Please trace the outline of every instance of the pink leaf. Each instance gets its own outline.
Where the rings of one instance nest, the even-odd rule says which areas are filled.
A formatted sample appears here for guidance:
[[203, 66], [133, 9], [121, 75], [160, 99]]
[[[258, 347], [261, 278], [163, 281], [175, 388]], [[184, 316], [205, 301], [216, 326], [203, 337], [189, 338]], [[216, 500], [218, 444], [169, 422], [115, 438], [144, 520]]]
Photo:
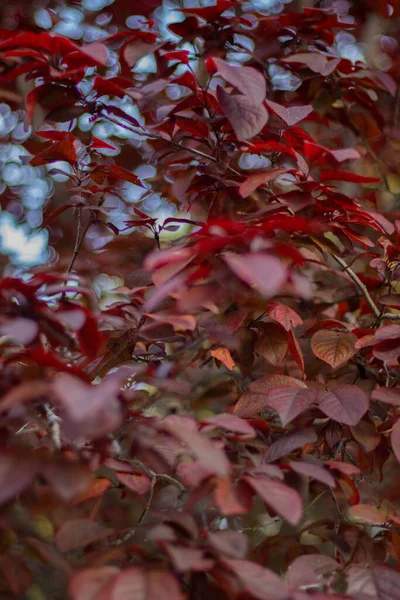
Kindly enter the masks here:
[[39, 331], [39, 327], [37, 323], [30, 319], [19, 317], [0, 324], [0, 335], [9, 337], [14, 343], [26, 345], [32, 342], [36, 337]]
[[116, 379], [108, 379], [97, 385], [88, 385], [79, 379], [68, 374], [60, 374], [53, 383], [53, 389], [58, 400], [65, 412], [65, 418], [62, 423], [69, 435], [76, 437], [83, 436], [88, 438], [101, 437], [117, 429], [122, 422], [122, 413], [120, 404], [116, 396], [121, 386]]
[[325, 77], [331, 74], [337, 67], [341, 60], [340, 58], [334, 58], [323, 55], [316, 52], [300, 52], [281, 59], [282, 62], [291, 63], [299, 63], [307, 67], [314, 72], [322, 75]]
[[330, 391], [324, 392], [319, 396], [319, 408], [329, 417], [339, 422], [353, 426], [357, 424], [368, 409], [369, 403], [368, 397], [364, 391], [355, 385], [346, 385], [336, 387]]
[[283, 263], [275, 257], [264, 253], [252, 253], [244, 255], [240, 255], [232, 252], [224, 252], [223, 257], [228, 266], [237, 276], [263, 296], [268, 297], [274, 296], [280, 289], [286, 278], [286, 269]]
[[383, 402], [391, 405], [400, 406], [400, 390], [392, 388], [384, 387], [379, 387], [373, 391], [371, 397], [373, 400]]
[[268, 112], [263, 104], [255, 104], [248, 96], [240, 95], [235, 95], [227, 93], [225, 89], [218, 85], [217, 90], [217, 97], [221, 107], [231, 124], [239, 141], [245, 141], [255, 136], [261, 131], [268, 121]]
[[228, 568], [234, 572], [240, 581], [245, 591], [257, 600], [282, 600], [288, 596], [288, 592], [280, 577], [272, 571], [254, 562], [243, 560], [227, 560], [223, 562]]
[[119, 573], [119, 569], [114, 566], [99, 566], [75, 572], [70, 579], [68, 592], [72, 600], [97, 600], [98, 595], [105, 585]]
[[203, 434], [197, 432], [174, 420], [164, 421], [164, 428], [173, 436], [181, 441], [188, 446], [198, 460], [206, 466], [215, 474], [221, 476], [227, 476], [229, 472], [230, 464], [224, 451]]
[[316, 400], [316, 394], [313, 390], [299, 388], [298, 386], [286, 385], [282, 385], [269, 391], [266, 398], [266, 405], [276, 411], [280, 418], [283, 428], [306, 409], [313, 405]]
[[208, 531], [207, 540], [213, 549], [227, 557], [236, 558], [243, 558], [246, 556], [248, 549], [248, 539], [246, 535], [234, 530], [225, 530], [221, 531], [218, 531], [214, 533]]
[[287, 579], [289, 588], [294, 590], [304, 586], [317, 586], [323, 584], [323, 580], [322, 576], [330, 573], [341, 567], [334, 559], [322, 554], [309, 554], [307, 555], [299, 556], [292, 562], [288, 570], [288, 574]]
[[241, 66], [231, 66], [226, 62], [218, 58], [214, 58], [213, 61], [221, 77], [228, 83], [235, 87], [244, 95], [249, 97], [251, 101], [257, 104], [261, 104], [265, 99], [267, 89], [265, 79], [262, 73], [251, 67]]
[[292, 126], [306, 118], [313, 110], [312, 105], [285, 107], [269, 100], [266, 100], [267, 104], [270, 109], [285, 122], [288, 126]]

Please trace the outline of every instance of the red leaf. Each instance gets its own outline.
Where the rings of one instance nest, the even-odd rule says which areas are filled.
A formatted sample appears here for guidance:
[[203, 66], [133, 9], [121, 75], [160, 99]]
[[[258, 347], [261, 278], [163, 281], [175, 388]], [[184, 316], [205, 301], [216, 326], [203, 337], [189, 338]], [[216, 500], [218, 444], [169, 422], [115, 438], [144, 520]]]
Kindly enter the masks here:
[[323, 585], [324, 580], [323, 576], [332, 572], [341, 567], [333, 558], [322, 554], [309, 554], [307, 555], [299, 556], [292, 562], [288, 570], [287, 580], [289, 588], [295, 590], [302, 587], [309, 586], [316, 586]]
[[226, 557], [235, 558], [245, 558], [248, 550], [248, 539], [246, 535], [234, 530], [225, 530], [212, 533], [213, 532], [208, 532], [207, 539], [212, 548]]
[[61, 214], [66, 210], [75, 206], [74, 204], [65, 204], [58, 207], [49, 213], [45, 218], [41, 226], [41, 229], [43, 229], [49, 225], [55, 218]]
[[240, 66], [233, 66], [218, 58], [213, 58], [214, 63], [220, 75], [225, 81], [233, 86], [244, 95], [249, 97], [250, 100], [256, 104], [261, 104], [265, 99], [267, 90], [265, 78], [261, 73], [252, 67]]
[[34, 461], [8, 450], [0, 450], [0, 504], [8, 502], [31, 485], [36, 475], [36, 466]]
[[77, 163], [77, 157], [75, 149], [73, 142], [67, 140], [63, 140], [56, 143], [49, 148], [38, 154], [29, 162], [33, 166], [38, 166], [47, 164], [51, 162], [58, 161], [65, 161], [71, 164]]
[[400, 573], [396, 570], [384, 564], [375, 563], [366, 565], [362, 564], [351, 564], [347, 571], [346, 576], [348, 585], [346, 593], [353, 598], [366, 599], [366, 597], [381, 600], [399, 600], [400, 578]]
[[253, 597], [259, 600], [282, 600], [288, 596], [288, 592], [280, 577], [272, 571], [254, 562], [243, 560], [225, 560], [224, 564], [235, 573], [239, 580], [245, 591]]
[[59, 141], [69, 141], [74, 142], [76, 138], [72, 133], [63, 131], [55, 130], [46, 130], [35, 132], [37, 135], [45, 139], [58, 142]]
[[119, 382], [113, 379], [107, 379], [98, 385], [89, 385], [84, 383], [79, 379], [68, 374], [60, 374], [53, 383], [53, 389], [56, 397], [64, 410], [63, 428], [67, 430], [68, 434], [74, 438], [82, 436], [89, 438], [101, 437], [115, 430], [120, 426], [122, 419], [122, 411], [117, 396], [119, 389]]
[[74, 549], [86, 546], [93, 543], [104, 539], [109, 536], [114, 532], [113, 529], [104, 528], [103, 526], [96, 522], [89, 519], [85, 519], [74, 519], [64, 522], [63, 524], [55, 536], [55, 542], [60, 551], [64, 552], [68, 552]]
[[207, 418], [204, 422], [208, 424], [224, 430], [236, 433], [246, 437], [246, 439], [251, 439], [256, 436], [256, 432], [252, 426], [245, 420], [236, 416], [226, 413], [221, 413]]
[[96, 567], [90, 568], [75, 572], [70, 579], [68, 591], [72, 600], [98, 600], [98, 595], [108, 582], [114, 578], [120, 571], [116, 566], [98, 566]]
[[400, 462], [400, 420], [397, 420], [392, 430], [391, 435], [391, 443], [393, 451], [398, 461]]
[[224, 252], [223, 258], [231, 270], [248, 285], [253, 288], [264, 297], [270, 297], [275, 295], [279, 290], [286, 278], [286, 269], [283, 263], [278, 259], [273, 256], [262, 253], [252, 253], [244, 255], [236, 254], [232, 252]]
[[391, 405], [400, 406], [400, 390], [386, 387], [379, 387], [373, 391], [371, 397], [373, 400], [383, 402]]
[[331, 460], [327, 460], [323, 463], [332, 469], [336, 470], [346, 475], [351, 475], [360, 473], [360, 469], [351, 463], [347, 463], [342, 461]]
[[254, 174], [249, 177], [241, 184], [239, 188], [239, 192], [242, 198], [246, 198], [252, 194], [257, 188], [275, 179], [282, 174], [287, 172], [289, 169], [279, 168], [277, 169], [273, 169], [267, 170], [261, 173]]
[[107, 149], [116, 150], [116, 148], [110, 144], [106, 142], [95, 137], [92, 137], [92, 141], [91, 142], [90, 147], [96, 149]]
[[275, 441], [268, 449], [264, 459], [268, 462], [271, 462], [289, 454], [307, 444], [316, 442], [318, 438], [314, 429], [308, 428], [310, 429], [303, 429], [288, 433]]
[[98, 355], [104, 341], [104, 337], [99, 329], [97, 320], [92, 314], [87, 314], [84, 324], [79, 330], [77, 335], [79, 343], [84, 354], [90, 358], [96, 358]]
[[294, 471], [300, 474], [307, 476], [323, 483], [331, 487], [335, 487], [336, 483], [334, 478], [329, 471], [318, 465], [310, 462], [299, 461], [295, 462], [291, 461], [289, 465]]
[[226, 453], [204, 435], [188, 428], [172, 419], [168, 421], [164, 419], [163, 426], [173, 436], [183, 442], [193, 453], [197, 459], [207, 467], [215, 474], [223, 477], [228, 475], [230, 466]]
[[302, 502], [298, 493], [293, 489], [287, 485], [279, 481], [264, 476], [260, 477], [253, 477], [246, 475], [243, 478], [264, 501], [270, 508], [293, 525], [297, 525], [300, 521], [303, 513], [302, 508]]
[[285, 122], [288, 126], [292, 126], [306, 118], [313, 110], [313, 108], [311, 105], [299, 106], [285, 107], [269, 100], [266, 100], [267, 104], [270, 109]]
[[128, 66], [130, 68], [134, 67], [138, 60], [150, 54], [152, 54], [157, 50], [162, 47], [163, 44], [156, 44], [146, 43], [140, 40], [136, 40], [132, 43], [127, 43], [121, 50], [121, 58]]
[[252, 505], [252, 494], [250, 488], [245, 482], [241, 481], [234, 483], [227, 477], [225, 478], [218, 478], [217, 481], [215, 491], [215, 501], [217, 506], [223, 515], [226, 516], [240, 515], [248, 513], [251, 509]]
[[177, 84], [186, 87], [195, 93], [197, 92], [197, 81], [194, 75], [189, 71], [187, 71], [179, 77], [172, 80], [171, 79], [171, 83]]
[[[136, 566], [132, 566], [124, 570], [118, 574], [103, 588], [101, 593], [96, 596], [96, 600], [121, 600], [125, 599], [140, 600], [178, 600], [184, 600], [184, 597], [180, 590], [179, 584], [172, 571], [162, 570], [153, 570], [145, 571]], [[81, 600], [78, 596], [75, 600]]]
[[268, 316], [278, 322], [283, 327], [288, 331], [295, 327], [302, 324], [303, 322], [301, 318], [294, 310], [287, 306], [279, 302], [273, 301], [268, 304], [267, 311]]
[[352, 506], [348, 510], [348, 514], [350, 518], [368, 524], [372, 525], [383, 524], [385, 521], [385, 515], [382, 513], [375, 507], [371, 505], [363, 504], [357, 504]]
[[122, 167], [115, 165], [99, 165], [94, 168], [91, 174], [92, 180], [101, 185], [107, 180], [111, 183], [120, 180], [126, 181], [135, 185], [143, 187], [138, 177], [126, 169]]
[[261, 131], [268, 121], [269, 114], [263, 104], [255, 104], [250, 100], [248, 96], [228, 94], [224, 88], [217, 86], [217, 97], [221, 107], [231, 124], [239, 141], [245, 141], [255, 136]]
[[328, 363], [334, 370], [342, 366], [353, 357], [356, 353], [355, 343], [357, 342], [357, 337], [351, 333], [345, 333], [328, 330], [319, 330], [311, 337], [311, 347], [314, 354], [323, 361]]
[[170, 544], [165, 544], [165, 548], [173, 566], [175, 571], [182, 573], [193, 571], [198, 571], [205, 572], [211, 568], [215, 562], [211, 559], [204, 558], [204, 551], [196, 548], [189, 548], [185, 546], [178, 546]]
[[211, 351], [211, 355], [216, 359], [224, 364], [229, 371], [232, 371], [235, 367], [236, 366], [234, 361], [229, 350], [227, 348], [223, 347], [219, 347], [212, 350]]
[[285, 330], [283, 330], [281, 326], [274, 323], [266, 323], [262, 330], [262, 335], [257, 342], [255, 346], [255, 351], [269, 361], [272, 365], [279, 365], [285, 356], [288, 348], [288, 338]]
[[367, 184], [372, 183], [376, 183], [381, 182], [379, 178], [368, 177], [349, 172], [337, 170], [323, 170], [320, 176], [320, 181], [323, 182], [331, 180], [337, 180], [356, 183], [363, 183]]
[[289, 331], [288, 344], [289, 351], [302, 373], [304, 373], [304, 369], [305, 367], [303, 354], [299, 344], [293, 332], [294, 331]]
[[0, 561], [0, 567], [3, 574], [3, 580], [6, 584], [11, 592], [14, 596], [21, 597], [27, 589], [31, 587], [34, 581], [31, 571], [28, 568], [23, 558], [16, 556], [12, 556], [8, 554], [2, 554]]
[[90, 487], [92, 477], [89, 468], [83, 464], [60, 460], [58, 461], [49, 461], [46, 463], [38, 465], [38, 471], [48, 482], [55, 493], [65, 501], [70, 501], [79, 496]]
[[256, 380], [249, 385], [246, 391], [241, 397], [234, 407], [233, 412], [237, 415], [243, 418], [250, 417], [265, 410], [267, 406], [267, 397], [271, 389], [280, 385], [287, 385], [296, 386], [299, 388], [306, 388], [306, 385], [301, 381], [285, 375], [271, 375]]
[[74, 500], [75, 505], [79, 504], [93, 498], [97, 498], [101, 496], [109, 489], [111, 485], [111, 481], [104, 477], [99, 477], [92, 480], [90, 487]]
[[298, 386], [288, 385], [281, 385], [270, 390], [266, 397], [266, 405], [276, 411], [280, 418], [283, 427], [284, 427], [296, 418], [300, 414], [315, 403], [316, 399], [316, 393], [312, 390], [300, 388]]
[[339, 422], [352, 426], [357, 424], [368, 409], [369, 403], [368, 397], [363, 390], [356, 386], [347, 384], [336, 387], [329, 391], [319, 394], [319, 408], [329, 417]]
[[144, 495], [150, 490], [151, 486], [151, 482], [149, 478], [145, 475], [141, 473], [126, 473], [118, 472], [116, 473], [118, 480], [130, 490], [139, 495]]

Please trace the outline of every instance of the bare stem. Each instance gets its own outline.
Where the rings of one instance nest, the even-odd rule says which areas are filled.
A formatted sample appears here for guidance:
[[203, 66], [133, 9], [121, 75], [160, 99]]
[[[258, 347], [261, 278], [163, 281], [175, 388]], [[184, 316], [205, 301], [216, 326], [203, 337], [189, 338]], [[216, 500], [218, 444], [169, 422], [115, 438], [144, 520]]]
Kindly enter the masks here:
[[379, 309], [370, 295], [368, 290], [366, 286], [362, 282], [356, 274], [347, 264], [342, 258], [332, 253], [332, 256], [340, 266], [344, 269], [355, 284], [365, 298], [374, 315], [377, 319], [381, 317], [381, 313]]

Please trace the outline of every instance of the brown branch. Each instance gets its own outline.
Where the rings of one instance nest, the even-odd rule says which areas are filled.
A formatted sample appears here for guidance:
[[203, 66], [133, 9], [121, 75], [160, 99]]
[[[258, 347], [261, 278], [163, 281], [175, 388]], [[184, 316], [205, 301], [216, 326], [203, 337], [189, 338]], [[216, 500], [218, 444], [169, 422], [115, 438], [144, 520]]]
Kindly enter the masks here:
[[342, 258], [332, 253], [331, 255], [336, 261], [347, 273], [362, 294], [365, 298], [374, 315], [377, 319], [381, 317], [381, 312], [370, 295], [368, 290], [366, 286], [362, 282], [356, 274], [347, 264]]

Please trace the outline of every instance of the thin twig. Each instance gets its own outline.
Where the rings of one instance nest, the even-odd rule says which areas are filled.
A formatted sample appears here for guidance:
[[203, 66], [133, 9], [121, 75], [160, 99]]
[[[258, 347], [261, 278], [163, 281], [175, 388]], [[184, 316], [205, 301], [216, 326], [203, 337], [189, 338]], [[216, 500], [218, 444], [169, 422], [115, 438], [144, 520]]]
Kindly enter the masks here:
[[362, 282], [356, 274], [347, 264], [342, 258], [332, 253], [331, 255], [336, 261], [347, 273], [352, 280], [358, 288], [365, 298], [375, 317], [380, 319], [381, 313], [379, 309], [370, 295], [366, 286]]
[[44, 411], [45, 411], [49, 426], [49, 435], [54, 445], [57, 450], [61, 449], [60, 428], [60, 419], [53, 411], [48, 404], [44, 404]]
[[92, 214], [91, 214], [88, 222], [84, 229], [82, 226], [81, 209], [79, 209], [78, 216], [78, 224], [77, 233], [74, 251], [71, 261], [67, 270], [67, 275], [71, 272], [74, 266], [76, 260], [82, 247], [85, 237], [90, 227], [93, 222], [93, 218]]
[[166, 474], [157, 473], [147, 467], [138, 459], [135, 458], [130, 460], [123, 459], [130, 463], [136, 465], [149, 477], [151, 482], [148, 496], [146, 504], [136, 524], [127, 530], [123, 537], [115, 541], [113, 545], [120, 546], [134, 536], [139, 525], [143, 523], [151, 508], [151, 505], [153, 500], [155, 487], [158, 480], [163, 480], [179, 488], [180, 492], [180, 497], [187, 492], [186, 487], [179, 481], [173, 477]]

